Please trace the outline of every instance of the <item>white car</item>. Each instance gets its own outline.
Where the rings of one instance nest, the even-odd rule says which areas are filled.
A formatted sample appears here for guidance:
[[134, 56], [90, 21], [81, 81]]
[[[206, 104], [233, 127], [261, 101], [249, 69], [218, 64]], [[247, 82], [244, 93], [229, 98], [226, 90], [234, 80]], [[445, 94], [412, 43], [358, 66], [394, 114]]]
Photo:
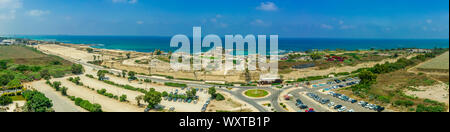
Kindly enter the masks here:
[[349, 112], [356, 112], [352, 109], [351, 109], [349, 110], [347, 111]]
[[344, 112], [346, 109], [346, 107], [344, 106], [342, 107], [339, 109], [338, 108], [338, 112]]
[[336, 106], [335, 105], [335, 103], [333, 102], [331, 102], [327, 105], [330, 107]]

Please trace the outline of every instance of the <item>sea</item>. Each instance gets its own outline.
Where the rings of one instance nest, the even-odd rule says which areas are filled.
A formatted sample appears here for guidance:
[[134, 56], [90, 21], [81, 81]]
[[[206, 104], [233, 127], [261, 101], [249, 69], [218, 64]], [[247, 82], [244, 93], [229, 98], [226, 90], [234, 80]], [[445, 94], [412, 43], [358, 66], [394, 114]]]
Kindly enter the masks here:
[[[449, 39], [343, 39], [321, 38], [279, 38], [279, 45], [278, 43], [279, 53], [286, 53], [294, 51], [321, 50], [326, 50], [324, 49], [333, 50], [337, 49], [352, 50], [385, 49], [408, 48], [425, 48], [429, 49], [434, 48], [449, 48]], [[141, 36], [81, 36], [59, 35], [16, 35], [14, 36], [8, 36], [15, 38], [25, 38], [34, 40], [51, 41], [74, 44], [90, 44], [95, 48], [113, 49], [120, 50], [143, 52], [151, 52], [157, 49], [164, 51], [175, 51], [180, 47], [170, 47], [171, 37]], [[270, 41], [266, 41], [268, 46]], [[205, 51], [209, 49], [201, 49]], [[192, 45], [192, 37], [191, 40], [190, 38]], [[225, 42], [223, 38], [223, 43]]]

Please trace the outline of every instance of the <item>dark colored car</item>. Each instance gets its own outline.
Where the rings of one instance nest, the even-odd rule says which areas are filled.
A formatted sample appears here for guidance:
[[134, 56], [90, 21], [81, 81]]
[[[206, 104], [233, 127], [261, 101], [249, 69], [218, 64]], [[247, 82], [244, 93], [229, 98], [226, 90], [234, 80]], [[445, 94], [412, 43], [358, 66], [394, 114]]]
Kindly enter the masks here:
[[339, 109], [343, 107], [342, 105], [338, 105], [333, 108], [335, 109]]
[[385, 110], [385, 108], [381, 106], [376, 106], [375, 110], [378, 112], [381, 112]]

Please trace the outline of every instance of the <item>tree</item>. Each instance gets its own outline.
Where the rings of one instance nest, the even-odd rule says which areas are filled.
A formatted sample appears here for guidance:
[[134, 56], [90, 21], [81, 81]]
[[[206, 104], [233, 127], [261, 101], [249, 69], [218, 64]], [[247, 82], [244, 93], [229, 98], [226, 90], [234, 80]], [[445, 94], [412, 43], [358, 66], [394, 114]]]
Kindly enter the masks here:
[[11, 97], [7, 96], [0, 96], [0, 105], [3, 106], [11, 104], [13, 101]]
[[93, 53], [93, 49], [91, 48], [89, 48], [85, 49], [89, 52], [87, 53]]
[[120, 102], [126, 102], [127, 100], [127, 95], [124, 94], [120, 96]]
[[138, 106], [142, 106], [141, 105], [140, 101], [144, 99], [144, 96], [142, 95], [138, 95], [140, 96], [136, 96], [135, 99], [137, 102]]
[[53, 88], [55, 88], [56, 91], [59, 91], [60, 90], [61, 82], [57, 81], [53, 82], [53, 86], [52, 84]]
[[126, 53], [127, 59], [130, 59], [131, 55], [131, 53]]
[[128, 73], [129, 79], [131, 80], [135, 80], [138, 78], [135, 77], [136, 73], [136, 72], [131, 71], [129, 72]]
[[313, 59], [315, 61], [321, 59], [322, 57], [319, 52], [320, 51], [315, 50], [311, 53], [310, 57], [311, 55], [311, 59]]
[[127, 71], [126, 70], [122, 70], [122, 77], [125, 78], [126, 76]]
[[217, 94], [215, 99], [219, 101], [225, 100], [225, 97], [221, 94]]
[[12, 80], [6, 85], [7, 89], [20, 89], [22, 86], [21, 81], [18, 79], [14, 79]]
[[208, 92], [212, 97], [213, 98], [217, 97], [216, 96], [216, 91], [215, 87], [211, 87], [211, 89], [210, 87]]
[[109, 72], [105, 70], [99, 70], [97, 73], [98, 78], [99, 80], [103, 80], [105, 77], [107, 72], [108, 74]]
[[366, 84], [371, 83], [375, 80], [377, 79], [377, 75], [376, 75], [373, 73], [369, 71], [365, 70], [363, 71], [359, 74], [359, 78], [361, 79], [361, 83]]
[[0, 63], [0, 70], [4, 70], [8, 68], [7, 65], [8, 62], [5, 60], [1, 60]]
[[2, 86], [7, 85], [10, 81], [14, 79], [15, 77], [14, 73], [13, 73], [9, 71], [6, 72], [2, 74], [0, 74], [0, 86]]
[[48, 69], [45, 69], [41, 71], [40, 72], [41, 77], [45, 79], [46, 80], [50, 80], [51, 78], [51, 76]]
[[62, 87], [61, 89], [61, 93], [63, 96], [67, 96], [67, 92], [68, 88], [66, 87]]
[[151, 92], [147, 92], [144, 97], [144, 101], [148, 103], [148, 106], [146, 107], [150, 108], [154, 108], [154, 106], [158, 105], [161, 101], [162, 100], [161, 93], [160, 93], [156, 91], [149, 91]]
[[163, 92], [162, 93], [162, 97], [167, 97], [169, 94], [165, 91]]
[[72, 73], [75, 74], [82, 74], [84, 69], [83, 70], [83, 66], [80, 64], [73, 64], [71, 68]]
[[53, 106], [52, 101], [49, 99], [43, 94], [37, 91], [25, 91], [23, 94], [23, 95], [27, 101], [25, 105], [25, 111], [32, 112], [54, 112], [54, 111], [51, 107]]
[[93, 104], [89, 111], [92, 112], [102, 112], [102, 108], [100, 104]]

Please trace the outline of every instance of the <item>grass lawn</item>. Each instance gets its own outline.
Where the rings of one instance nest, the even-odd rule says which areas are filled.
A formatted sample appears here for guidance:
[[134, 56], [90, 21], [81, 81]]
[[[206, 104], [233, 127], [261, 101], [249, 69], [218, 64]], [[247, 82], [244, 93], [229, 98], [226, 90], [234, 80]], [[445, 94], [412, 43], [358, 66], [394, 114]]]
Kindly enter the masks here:
[[15, 101], [25, 101], [25, 98], [21, 95], [17, 96], [11, 96], [12, 100]]
[[245, 92], [245, 95], [251, 97], [257, 97], [255, 98], [263, 97], [267, 96], [269, 93], [268, 91], [264, 90], [259, 90], [253, 89], [255, 90], [249, 90]]
[[57, 61], [61, 62], [63, 66], [68, 66], [72, 65], [72, 63], [61, 58], [56, 56], [44, 54], [31, 47], [23, 46], [0, 46], [0, 60], [10, 60], [15, 64], [36, 65], [48, 65], [50, 62]]
[[431, 60], [430, 61], [420, 65], [419, 68], [424, 69], [439, 69], [448, 70], [449, 68], [449, 52], [447, 52]]

